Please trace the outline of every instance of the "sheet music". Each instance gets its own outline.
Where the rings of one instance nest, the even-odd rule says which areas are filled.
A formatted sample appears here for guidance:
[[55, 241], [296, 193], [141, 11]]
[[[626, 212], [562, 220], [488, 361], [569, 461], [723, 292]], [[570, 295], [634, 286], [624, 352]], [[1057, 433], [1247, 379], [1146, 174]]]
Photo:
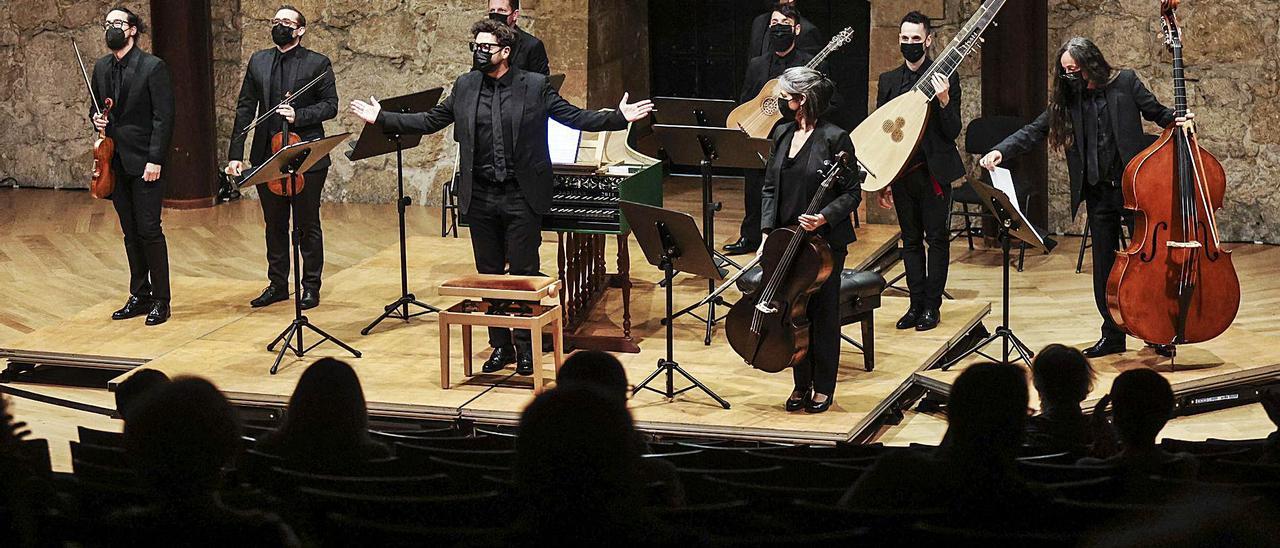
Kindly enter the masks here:
[[[1021, 201], [1018, 196], [1009, 170], [1001, 167], [997, 167], [989, 173], [991, 173], [991, 177], [994, 187], [1005, 194], [1020, 216], [1024, 219], [1028, 219], [1027, 215], [1021, 210]], [[1043, 235], [1039, 233], [1032, 223], [1028, 222], [1027, 226], [1042, 242], [1044, 239]]]
[[563, 125], [552, 119], [548, 119], [548, 146], [553, 165], [571, 165], [577, 163], [581, 136], [581, 131]]

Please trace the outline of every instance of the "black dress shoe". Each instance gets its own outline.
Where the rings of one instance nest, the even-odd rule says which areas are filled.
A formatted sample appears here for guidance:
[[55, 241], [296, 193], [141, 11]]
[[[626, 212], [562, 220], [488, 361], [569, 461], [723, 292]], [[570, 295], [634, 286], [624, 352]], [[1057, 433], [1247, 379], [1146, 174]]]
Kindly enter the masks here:
[[900, 330], [910, 329], [917, 326], [921, 310], [915, 307], [911, 307], [898, 321], [896, 324], [896, 328]]
[[833, 395], [828, 395], [826, 399], [820, 403], [811, 398], [808, 404], [805, 408], [805, 412], [813, 414], [821, 413], [826, 411], [830, 408], [834, 401]]
[[482, 367], [483, 373], [494, 373], [503, 370], [506, 366], [516, 362], [516, 358], [515, 349], [511, 346], [502, 346], [494, 349], [491, 355], [485, 362]]
[[260, 296], [250, 302], [252, 308], [258, 308], [268, 306], [277, 302], [283, 301], [288, 299], [289, 295], [286, 289], [273, 286], [269, 286], [263, 290]]
[[739, 240], [731, 244], [726, 245], [723, 249], [727, 255], [740, 255], [754, 253], [759, 247], [761, 243], [760, 241], [752, 242], [748, 241], [744, 238], [740, 238]]
[[1126, 349], [1126, 344], [1123, 336], [1117, 337], [1111, 337], [1103, 336], [1092, 346], [1087, 348], [1082, 351], [1083, 355], [1089, 358], [1096, 358], [1112, 354], [1123, 353]]
[[915, 328], [918, 331], [927, 331], [936, 328], [940, 321], [940, 311], [937, 309], [927, 309], [921, 313], [917, 321]]
[[112, 320], [121, 320], [128, 319], [146, 314], [151, 310], [152, 304], [152, 300], [135, 296], [131, 296], [122, 308], [112, 313]]
[[304, 289], [301, 300], [300, 305], [303, 310], [308, 310], [317, 307], [320, 302], [318, 290]]
[[1147, 343], [1148, 346], [1152, 348], [1157, 355], [1167, 358], [1173, 358], [1176, 354], [1176, 345], [1167, 344]]
[[532, 351], [527, 352], [520, 352], [517, 359], [516, 373], [523, 376], [528, 376], [534, 374], [534, 369]]
[[149, 326], [159, 325], [166, 322], [169, 318], [171, 314], [169, 303], [167, 301], [155, 300], [145, 320], [145, 324]]
[[[811, 403], [810, 396], [810, 392], [807, 390], [804, 391], [796, 390], [792, 394], [785, 402], [785, 410], [788, 412], [793, 412], [798, 411], [806, 407]], [[797, 393], [801, 396], [796, 397]]]

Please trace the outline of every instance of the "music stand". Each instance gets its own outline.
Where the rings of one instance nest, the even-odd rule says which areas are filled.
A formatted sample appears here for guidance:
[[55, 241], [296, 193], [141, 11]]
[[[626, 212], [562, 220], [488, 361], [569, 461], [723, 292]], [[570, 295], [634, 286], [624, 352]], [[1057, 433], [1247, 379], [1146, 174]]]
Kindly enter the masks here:
[[[772, 140], [753, 138], [739, 129], [730, 129], [719, 127], [679, 126], [658, 124], [653, 126], [654, 132], [670, 160], [677, 165], [701, 167], [703, 198], [703, 237], [708, 251], [721, 266], [728, 264], [740, 269], [738, 264], [715, 249], [715, 213], [721, 209], [721, 204], [714, 201], [712, 172], [714, 167], [749, 169], [761, 169], [770, 153], [772, 145]], [[713, 326], [720, 320], [715, 317], [715, 306], [720, 299], [714, 298], [707, 302], [709, 307], [706, 319], [692, 313], [699, 304], [678, 312], [674, 317], [690, 314], [707, 324], [704, 344], [710, 345]], [[708, 293], [715, 293], [715, 281], [708, 279]]]
[[[969, 356], [977, 354], [994, 362], [1009, 364], [1024, 360], [1029, 367], [1034, 354], [1014, 333], [1010, 328], [1010, 262], [1011, 238], [1016, 238], [1035, 248], [1047, 251], [1045, 242], [1004, 192], [984, 183], [975, 181], [970, 183], [979, 196], [979, 200], [995, 218], [999, 227], [998, 237], [1001, 241], [1003, 256], [1003, 313], [1002, 324], [988, 337], [969, 350], [942, 366], [941, 370], [947, 370]], [[1003, 341], [1002, 359], [996, 359], [981, 350], [998, 339]], [[1010, 345], [1019, 355], [1018, 360], [1010, 360]]]
[[[291, 186], [288, 198], [290, 203], [294, 281], [295, 318], [267, 347], [267, 351], [275, 351], [275, 345], [284, 342], [270, 370], [270, 374], [276, 374], [285, 353], [291, 348], [299, 359], [307, 352], [326, 341], [331, 341], [357, 358], [362, 357], [360, 352], [312, 324], [302, 313], [301, 300], [301, 257], [300, 246], [301, 232], [298, 222], [296, 195], [299, 189], [292, 176], [301, 174], [328, 155], [333, 148], [352, 134], [348, 132], [315, 140], [298, 143], [282, 148], [260, 166], [255, 167], [240, 182], [240, 187], [260, 184], [287, 176]], [[310, 329], [321, 337], [320, 341], [305, 347], [303, 340], [303, 329]], [[292, 340], [296, 334], [296, 346]]]
[[[713, 284], [722, 277], [710, 254], [706, 251], [694, 219], [688, 214], [628, 201], [619, 201], [620, 207], [650, 264], [662, 269], [664, 275], [666, 295], [666, 358], [658, 360], [657, 369], [633, 388], [633, 396], [644, 388], [662, 395], [669, 400], [682, 393], [697, 388], [715, 400], [726, 410], [731, 405], [679, 366], [673, 355], [673, 278], [677, 270], [708, 278]], [[666, 389], [658, 390], [647, 385], [664, 372], [666, 376]], [[680, 373], [691, 385], [676, 391], [673, 382], [674, 373]]]
[[727, 100], [668, 97], [654, 97], [652, 100], [655, 110], [654, 116], [658, 124], [675, 125], [717, 127], [725, 127], [730, 113], [739, 105], [735, 102]]
[[[422, 135], [408, 135], [388, 134], [378, 124], [366, 124], [357, 141], [350, 144], [351, 149], [344, 154], [353, 162], [394, 152], [396, 156], [397, 176], [400, 265], [402, 294], [399, 298], [384, 307], [384, 312], [361, 331], [361, 335], [368, 335], [379, 323], [388, 318], [400, 319], [407, 323], [413, 317], [441, 311], [436, 307], [418, 301], [415, 295], [409, 292], [407, 274], [406, 211], [412, 200], [404, 194], [403, 151], [416, 147], [421, 143]], [[425, 112], [436, 106], [443, 93], [442, 87], [424, 91], [380, 101], [382, 111], [405, 114]], [[420, 307], [424, 310], [410, 313], [410, 306]]]

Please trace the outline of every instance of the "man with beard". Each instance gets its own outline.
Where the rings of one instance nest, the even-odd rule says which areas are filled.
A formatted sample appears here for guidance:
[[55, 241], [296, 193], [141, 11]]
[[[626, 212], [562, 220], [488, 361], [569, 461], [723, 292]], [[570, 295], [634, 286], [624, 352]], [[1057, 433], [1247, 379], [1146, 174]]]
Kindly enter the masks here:
[[515, 42], [512, 47], [510, 65], [528, 72], [534, 72], [546, 75], [550, 75], [549, 62], [545, 46], [542, 41], [518, 26], [518, 19], [520, 15], [520, 0], [488, 0], [488, 18], [507, 25], [515, 32], [516, 36]]

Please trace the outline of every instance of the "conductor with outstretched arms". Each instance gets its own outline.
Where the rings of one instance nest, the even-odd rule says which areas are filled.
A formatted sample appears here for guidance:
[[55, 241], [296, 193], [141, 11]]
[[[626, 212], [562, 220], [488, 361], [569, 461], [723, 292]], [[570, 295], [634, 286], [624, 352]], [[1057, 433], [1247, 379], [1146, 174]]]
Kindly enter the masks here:
[[[619, 131], [653, 111], [650, 100], [629, 104], [625, 93], [617, 111], [586, 111], [561, 98], [543, 74], [525, 71], [509, 65], [516, 36], [509, 26], [487, 18], [472, 25], [473, 70], [456, 79], [449, 97], [428, 112], [410, 114], [384, 113], [376, 100], [351, 102], [351, 112], [368, 123], [380, 125], [389, 134], [433, 134], [453, 124], [455, 140], [460, 146], [458, 198], [460, 210], [469, 224], [477, 272], [484, 274], [536, 275], [539, 271], [542, 216], [550, 210], [554, 183], [547, 137], [548, 118], [582, 131]], [[497, 372], [518, 360], [517, 373], [524, 375], [533, 373], [531, 339], [528, 331], [517, 331], [513, 337], [509, 329], [489, 329], [491, 355], [482, 368], [487, 373]]]

